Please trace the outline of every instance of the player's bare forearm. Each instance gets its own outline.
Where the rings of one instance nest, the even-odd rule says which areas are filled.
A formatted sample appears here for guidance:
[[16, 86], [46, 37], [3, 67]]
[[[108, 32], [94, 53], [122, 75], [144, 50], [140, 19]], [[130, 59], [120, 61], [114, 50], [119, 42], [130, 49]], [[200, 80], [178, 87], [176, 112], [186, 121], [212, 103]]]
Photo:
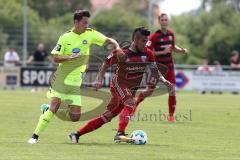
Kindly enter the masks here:
[[175, 90], [174, 85], [170, 82], [167, 80], [161, 75], [159, 79], [159, 80], [165, 84], [168, 89], [169, 94], [172, 94]]
[[151, 86], [149, 84], [146, 88], [146, 89], [141, 92], [145, 100], [145, 98], [151, 96], [155, 88], [155, 86]]
[[164, 51], [154, 51], [155, 56], [158, 56], [166, 54]]
[[101, 66], [99, 70], [99, 72], [96, 79], [96, 86], [95, 84], [96, 90], [97, 90], [101, 88], [102, 84], [103, 78], [108, 67], [108, 65], [104, 62]]
[[54, 55], [53, 57], [53, 61], [56, 63], [62, 63], [70, 60], [70, 56], [66, 56]]
[[52, 56], [48, 56], [47, 59], [48, 57], [49, 62], [53, 63], [54, 61]]
[[176, 45], [175, 44], [173, 51], [177, 53], [187, 54], [188, 52], [189, 51], [185, 48], [180, 47]]
[[55, 63], [62, 63], [68, 61], [73, 60], [79, 57], [77, 56], [79, 55], [73, 56], [72, 55], [70, 56], [56, 55], [55, 55], [54, 54], [52, 58]]
[[102, 80], [108, 67], [108, 65], [104, 62], [101, 66], [99, 70], [99, 72], [97, 78]]
[[105, 45], [109, 45], [108, 44], [112, 45], [112, 49], [115, 50], [120, 50], [120, 47], [117, 41], [111, 38], [107, 38], [105, 42]]
[[159, 78], [159, 82], [160, 81], [164, 83], [166, 83], [167, 80], [161, 75]]

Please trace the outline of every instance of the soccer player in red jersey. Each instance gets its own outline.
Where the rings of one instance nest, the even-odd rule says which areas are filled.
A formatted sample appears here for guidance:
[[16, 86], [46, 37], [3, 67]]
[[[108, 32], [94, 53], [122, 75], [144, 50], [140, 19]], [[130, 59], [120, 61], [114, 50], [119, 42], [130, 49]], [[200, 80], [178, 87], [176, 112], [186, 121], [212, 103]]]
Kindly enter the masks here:
[[150, 94], [153, 90], [157, 83], [159, 79], [166, 85], [172, 85], [161, 76], [155, 63], [155, 57], [151, 50], [145, 47], [148, 40], [148, 36], [150, 35], [150, 31], [143, 27], [135, 29], [133, 33], [133, 41], [129, 47], [123, 50], [123, 53], [121, 54], [114, 52], [110, 54], [100, 68], [100, 72], [98, 78], [98, 84], [97, 86], [99, 89], [102, 83], [103, 76], [107, 68], [115, 64], [117, 65], [115, 73], [112, 78], [111, 81], [110, 89], [112, 96], [111, 100], [107, 106], [106, 110], [102, 115], [91, 120], [84, 126], [75, 133], [71, 133], [69, 137], [73, 143], [78, 143], [79, 137], [85, 134], [93, 131], [99, 128], [104, 124], [111, 121], [114, 117], [120, 114], [119, 119], [118, 131], [115, 137], [115, 142], [125, 141], [130, 143], [131, 139], [125, 136], [125, 129], [133, 112], [133, 110], [136, 106], [136, 102], [134, 98], [137, 90], [139, 87], [143, 77], [144, 72], [148, 69], [147, 91], [148, 89]]
[[[172, 52], [182, 53], [184, 54], [188, 52], [189, 51], [185, 48], [181, 48], [175, 45], [175, 37], [174, 32], [168, 29], [169, 21], [167, 14], [163, 13], [158, 17], [158, 18], [160, 26], [160, 29], [158, 30], [149, 37], [149, 40], [147, 44], [148, 48], [152, 50], [156, 57], [156, 62], [164, 65], [168, 67], [168, 72], [163, 76], [174, 85], [176, 84], [174, 66], [174, 62], [172, 56]], [[168, 121], [171, 122], [175, 122], [174, 114], [176, 106], [176, 93], [174, 89], [173, 91], [169, 92], [168, 104], [169, 108], [169, 117]]]

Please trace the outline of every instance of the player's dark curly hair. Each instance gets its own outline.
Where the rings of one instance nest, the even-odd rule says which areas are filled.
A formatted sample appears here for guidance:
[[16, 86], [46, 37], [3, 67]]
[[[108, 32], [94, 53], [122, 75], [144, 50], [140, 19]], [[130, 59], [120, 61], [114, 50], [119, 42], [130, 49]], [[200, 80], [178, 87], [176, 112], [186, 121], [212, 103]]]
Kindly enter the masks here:
[[139, 28], [135, 28], [132, 35], [132, 39], [133, 41], [135, 37], [141, 35], [145, 36], [149, 36], [151, 32], [146, 28], [144, 27], [137, 27]]
[[73, 20], [82, 21], [80, 20], [84, 17], [90, 17], [91, 16], [89, 11], [85, 10], [76, 10], [73, 17]]
[[158, 17], [158, 21], [159, 20], [164, 16], [169, 16], [165, 13], [161, 13]]

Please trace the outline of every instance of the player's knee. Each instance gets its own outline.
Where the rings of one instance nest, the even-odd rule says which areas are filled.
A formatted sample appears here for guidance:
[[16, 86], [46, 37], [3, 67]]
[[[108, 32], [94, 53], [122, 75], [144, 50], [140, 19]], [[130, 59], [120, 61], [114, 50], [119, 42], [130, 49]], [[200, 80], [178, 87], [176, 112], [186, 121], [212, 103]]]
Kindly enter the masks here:
[[152, 95], [152, 94], [154, 90], [154, 88], [148, 88], [147, 90], [143, 92], [144, 98], [145, 98]]
[[51, 102], [50, 109], [53, 113], [56, 113], [61, 103], [61, 100], [57, 98], [52, 98]]
[[169, 91], [169, 96], [175, 96], [176, 95], [175, 86], [174, 86], [170, 88]]
[[77, 113], [70, 113], [69, 116], [70, 114], [70, 118], [72, 122], [76, 122], [80, 120], [80, 113], [76, 114]]
[[127, 99], [125, 102], [125, 106], [126, 105], [131, 108], [134, 108], [136, 105], [136, 101], [134, 99], [130, 98], [131, 99]]
[[69, 113], [71, 121], [76, 122], [80, 120], [81, 113], [81, 109], [78, 107], [71, 107], [69, 111]]
[[80, 120], [80, 116], [78, 117], [71, 117], [71, 121], [74, 122], [78, 122]]
[[111, 122], [112, 118], [113, 120], [113, 116], [110, 112], [106, 112], [108, 113], [103, 113], [105, 114], [101, 115], [101, 117], [105, 124], [106, 123]]

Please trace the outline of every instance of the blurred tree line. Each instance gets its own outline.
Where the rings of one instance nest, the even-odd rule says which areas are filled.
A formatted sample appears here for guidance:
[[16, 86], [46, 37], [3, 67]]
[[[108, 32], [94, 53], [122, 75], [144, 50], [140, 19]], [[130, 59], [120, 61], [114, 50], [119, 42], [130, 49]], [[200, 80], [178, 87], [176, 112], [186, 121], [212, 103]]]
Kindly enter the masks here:
[[[240, 30], [238, 29], [240, 25], [239, 12], [239, 7], [235, 7], [239, 0], [202, 0], [202, 6], [197, 10], [178, 16], [171, 17], [171, 27], [175, 31], [177, 43], [179, 46], [183, 46], [189, 49], [190, 53], [189, 56], [181, 56], [175, 55], [175, 59], [176, 63], [180, 63], [195, 64], [200, 63], [201, 59], [206, 58], [211, 61], [218, 60], [223, 64], [228, 64], [228, 60], [230, 56], [230, 52], [234, 49], [240, 50], [240, 46], [239, 42], [240, 38]], [[42, 42], [47, 45], [46, 46], [49, 51], [54, 47], [57, 40], [60, 35], [71, 28], [72, 24], [72, 14], [75, 9], [87, 9], [91, 10], [91, 5], [89, 0], [61, 0], [41, 0], [41, 2], [34, 0], [28, 0], [28, 48], [29, 54], [33, 52], [37, 43]], [[100, 11], [96, 14], [92, 12], [91, 27], [96, 29], [111, 37], [115, 38], [120, 42], [131, 39], [131, 33], [134, 28], [140, 26], [147, 26], [147, 10], [143, 10], [138, 7], [138, 0], [126, 1], [128, 0], [122, 0], [121, 3], [114, 6], [110, 9]], [[21, 55], [22, 51], [23, 0], [0, 0], [0, 4], [2, 4], [0, 12], [0, 48], [1, 60], [8, 46], [14, 46]], [[158, 26], [153, 26], [150, 30], [155, 31]]]
[[[218, 60], [222, 64], [229, 64], [229, 59], [232, 50], [240, 50], [240, 17], [239, 12], [240, 0], [203, 0], [201, 8], [195, 11], [171, 18], [172, 26], [176, 34], [177, 40], [178, 43], [189, 48], [191, 56], [186, 57], [180, 56], [176, 56], [177, 62], [180, 63], [186, 63], [193, 64], [200, 63], [200, 59], [207, 59], [211, 62]], [[238, 7], [235, 6], [238, 5]]]

